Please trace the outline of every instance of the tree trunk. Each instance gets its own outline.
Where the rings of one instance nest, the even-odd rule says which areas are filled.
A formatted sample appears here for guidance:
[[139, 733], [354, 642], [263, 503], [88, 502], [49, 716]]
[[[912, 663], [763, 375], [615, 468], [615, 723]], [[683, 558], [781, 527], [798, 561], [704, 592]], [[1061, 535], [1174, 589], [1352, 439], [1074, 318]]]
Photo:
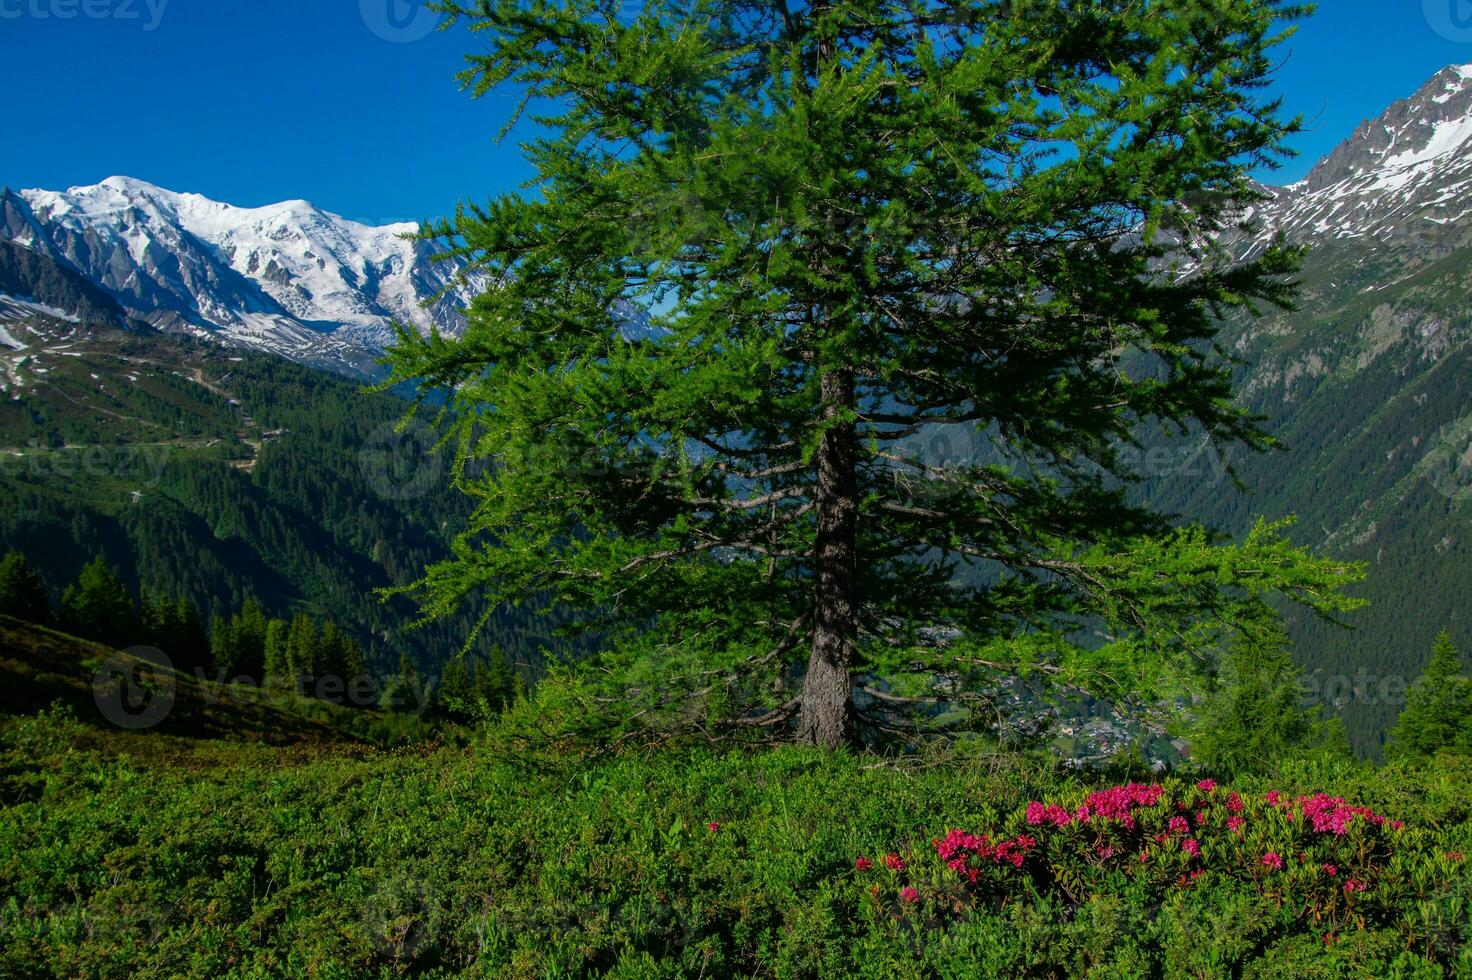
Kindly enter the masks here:
[[[817, 479], [815, 498], [817, 526], [815, 544], [816, 581], [812, 646], [802, 693], [798, 741], [830, 749], [836, 748], [852, 739], [851, 668], [856, 647], [858, 604], [857, 571], [857, 528], [858, 506], [856, 427], [850, 420], [829, 427], [816, 453]], [[826, 371], [820, 382], [824, 417], [830, 420], [846, 412], [854, 402], [853, 374], [845, 370]]]

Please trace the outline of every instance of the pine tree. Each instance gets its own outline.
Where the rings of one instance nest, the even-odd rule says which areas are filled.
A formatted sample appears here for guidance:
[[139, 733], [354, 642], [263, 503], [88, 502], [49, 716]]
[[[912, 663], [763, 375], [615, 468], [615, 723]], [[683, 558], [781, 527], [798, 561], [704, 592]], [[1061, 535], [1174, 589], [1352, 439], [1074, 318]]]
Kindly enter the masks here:
[[318, 635], [315, 625], [305, 613], [299, 612], [293, 618], [290, 625], [287, 641], [287, 654], [286, 658], [288, 672], [294, 683], [301, 684], [309, 684], [316, 674], [320, 650]]
[[265, 684], [279, 684], [287, 681], [291, 676], [289, 657], [289, 634], [290, 626], [285, 620], [272, 619], [267, 623], [264, 659]]
[[433, 694], [433, 706], [436, 712], [461, 721], [468, 721], [475, 717], [475, 694], [471, 669], [466, 662], [464, 654], [460, 653], [452, 658], [442, 669], [439, 683]]
[[325, 621], [321, 629], [318, 643], [320, 654], [318, 674], [336, 678], [345, 686], [363, 674], [364, 669], [360, 650], [352, 640], [338, 629], [334, 622]]
[[173, 622], [176, 632], [176, 651], [169, 654], [178, 663], [188, 669], [208, 668], [210, 658], [210, 639], [198, 609], [193, 600], [184, 596], [175, 599]]
[[171, 601], [161, 594], [145, 588], [140, 591], [139, 604], [139, 617], [141, 630], [145, 642], [158, 647], [167, 652], [174, 644], [175, 633], [174, 620], [174, 607]]
[[497, 646], [477, 665], [474, 676], [475, 696], [478, 710], [484, 717], [492, 717], [508, 705], [515, 697], [519, 688], [519, 677], [513, 677], [504, 652]]
[[62, 599], [62, 618], [67, 629], [79, 636], [116, 646], [128, 646], [136, 642], [138, 626], [134, 603], [126, 588], [102, 557], [97, 556], [83, 568], [76, 583], [65, 588]]
[[[476, 298], [460, 337], [400, 330], [388, 383], [413, 382], [450, 400], [442, 418], [479, 507], [454, 552], [411, 591], [430, 615], [449, 615], [470, 600], [505, 608], [546, 595], [607, 640], [596, 676], [641, 719], [672, 725], [792, 725], [799, 740], [831, 748], [854, 738], [865, 721], [855, 704], [856, 678], [885, 676], [888, 707], [909, 687], [918, 713], [938, 692], [982, 710], [994, 675], [1027, 668], [1110, 695], [1110, 681], [1148, 696], [1275, 591], [1333, 614], [1355, 569], [1316, 560], [1266, 524], [1236, 547], [1131, 504], [1122, 482], [1142, 476], [1119, 449], [1147, 425], [1265, 449], [1271, 440], [1232, 399], [1230, 368], [1211, 344], [1226, 311], [1290, 302], [1296, 253], [1273, 245], [1239, 261], [1218, 238], [1260, 194], [1248, 172], [1276, 161], [1294, 128], [1264, 95], [1281, 26], [1301, 11], [1278, 0], [1222, 0], [1208, 4], [841, 0], [791, 7], [752, 0], [654, 0], [624, 20], [596, 0], [445, 2], [478, 31], [465, 82], [479, 95], [505, 84], [553, 113], [529, 151], [537, 194], [508, 195], [427, 230], [497, 285]], [[1076, 644], [1074, 623], [1092, 617], [1115, 639], [1100, 651]]]
[[33, 623], [46, 624], [52, 620], [53, 615], [49, 597], [43, 581], [31, 567], [23, 554], [11, 550], [0, 561], [0, 613]]
[[240, 612], [233, 622], [238, 650], [238, 659], [234, 667], [234, 674], [258, 680], [263, 676], [265, 669], [265, 651], [268, 622], [261, 605], [253, 596], [248, 596], [243, 604]]
[[380, 706], [389, 710], [408, 712], [417, 711], [425, 706], [425, 693], [418, 677], [418, 673], [407, 654], [400, 654], [397, 676], [386, 685], [380, 701]]
[[1192, 758], [1220, 776], [1238, 777], [1269, 772], [1280, 763], [1312, 753], [1348, 754], [1341, 730], [1325, 724], [1318, 706], [1307, 703], [1307, 691], [1301, 670], [1291, 659], [1285, 633], [1276, 624], [1243, 632], [1225, 649], [1220, 666], [1220, 685], [1204, 707], [1191, 743]]
[[238, 633], [232, 620], [223, 616], [213, 618], [210, 631], [210, 661], [209, 668], [218, 676], [230, 677], [234, 675], [236, 665], [240, 658], [240, 646], [238, 640]]
[[1434, 639], [1430, 663], [1408, 692], [1406, 704], [1390, 734], [1387, 753], [1392, 757], [1417, 759], [1427, 757], [1444, 750], [1465, 751], [1472, 740], [1472, 679], [1467, 676], [1461, 657], [1446, 629]]

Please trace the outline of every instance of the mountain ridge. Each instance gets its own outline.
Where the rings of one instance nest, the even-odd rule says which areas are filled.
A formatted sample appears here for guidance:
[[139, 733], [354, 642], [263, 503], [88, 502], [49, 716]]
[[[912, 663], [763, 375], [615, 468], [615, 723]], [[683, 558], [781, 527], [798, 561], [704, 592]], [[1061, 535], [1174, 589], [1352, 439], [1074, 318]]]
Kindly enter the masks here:
[[435, 261], [432, 245], [414, 238], [419, 226], [409, 222], [374, 227], [351, 220], [299, 200], [245, 209], [194, 194], [173, 192], [136, 178], [110, 177], [100, 183], [61, 190], [0, 190], [0, 236], [67, 266], [110, 293], [129, 315], [158, 329], [206, 337], [353, 374], [373, 374], [373, 360], [392, 339], [394, 322], [422, 330], [459, 331], [462, 307], [480, 286], [461, 260]]

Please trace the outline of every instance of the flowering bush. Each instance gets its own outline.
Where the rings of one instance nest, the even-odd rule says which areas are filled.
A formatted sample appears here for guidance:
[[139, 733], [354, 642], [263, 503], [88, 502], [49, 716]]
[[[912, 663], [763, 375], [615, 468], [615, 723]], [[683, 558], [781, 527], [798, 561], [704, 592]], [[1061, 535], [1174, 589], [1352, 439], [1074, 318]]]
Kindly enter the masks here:
[[[1025, 896], [1078, 907], [1093, 893], [1144, 889], [1159, 904], [1173, 892], [1216, 884], [1248, 889], [1274, 907], [1292, 910], [1329, 937], [1373, 919], [1375, 891], [1391, 870], [1404, 824], [1327, 793], [1295, 797], [1276, 791], [1254, 796], [1229, 790], [1208, 779], [1192, 784], [1126, 784], [1092, 792], [1077, 800], [1028, 803], [1001, 827], [984, 833], [955, 828], [904, 859], [891, 852], [883, 861], [891, 880], [888, 893], [907, 906], [925, 905], [933, 913], [1002, 905]], [[861, 871], [872, 866], [866, 858], [855, 861]], [[876, 887], [870, 893], [882, 897], [887, 889]]]

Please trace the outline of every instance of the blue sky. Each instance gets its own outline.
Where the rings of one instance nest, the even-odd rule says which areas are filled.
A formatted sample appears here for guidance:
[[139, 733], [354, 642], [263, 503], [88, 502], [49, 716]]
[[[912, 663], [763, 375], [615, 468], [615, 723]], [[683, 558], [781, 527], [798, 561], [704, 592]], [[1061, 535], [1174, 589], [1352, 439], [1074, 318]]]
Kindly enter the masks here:
[[[453, 76], [475, 41], [463, 27], [437, 33], [403, 0], [0, 0], [0, 63], [7, 68], [6, 137], [0, 148], [0, 185], [59, 189], [122, 174], [246, 206], [300, 197], [355, 219], [376, 223], [443, 215], [461, 199], [485, 200], [529, 175], [513, 138], [497, 146], [493, 138], [515, 105], [511, 95], [493, 94], [477, 102], [461, 92]], [[1326, 0], [1285, 49], [1278, 80], [1289, 111], [1305, 115], [1309, 129], [1297, 142], [1301, 157], [1274, 179], [1293, 181], [1352, 130], [1448, 64], [1472, 63], [1472, 0]]]

